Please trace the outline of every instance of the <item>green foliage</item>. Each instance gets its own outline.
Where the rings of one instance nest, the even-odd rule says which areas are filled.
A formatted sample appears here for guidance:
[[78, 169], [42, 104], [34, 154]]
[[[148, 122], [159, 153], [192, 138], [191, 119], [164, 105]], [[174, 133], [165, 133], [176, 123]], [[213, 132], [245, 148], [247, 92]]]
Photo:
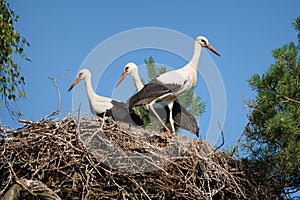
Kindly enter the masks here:
[[20, 72], [20, 68], [17, 63], [15, 55], [17, 55], [23, 60], [30, 60], [23, 54], [24, 46], [29, 46], [29, 44], [25, 39], [21, 37], [14, 27], [19, 17], [10, 8], [8, 4], [4, 0], [0, 0], [0, 28], [1, 32], [0, 37], [0, 88], [1, 102], [5, 104], [7, 108], [11, 115], [20, 115], [20, 113], [15, 111], [10, 105], [10, 103], [15, 102], [19, 98], [25, 97], [25, 92], [23, 87], [25, 83], [25, 79]]
[[[202, 114], [204, 113], [206, 104], [202, 102], [201, 103], [201, 98], [197, 95], [195, 94], [194, 89], [195, 88], [191, 88], [190, 90], [185, 92], [178, 97], [177, 101], [188, 110], [191, 114], [197, 118]], [[151, 80], [166, 72], [167, 67], [163, 66], [156, 65], [153, 57], [149, 57], [149, 59], [145, 59], [144, 61], [147, 66], [148, 72], [149, 80]], [[142, 119], [145, 121], [150, 122], [147, 120], [151, 120], [146, 116], [142, 115]], [[159, 127], [158, 125], [152, 124], [151, 128], [155, 129]], [[144, 113], [141, 111], [136, 111], [139, 112]]]
[[296, 30], [297, 32], [298, 30], [298, 50], [300, 47], [299, 48], [300, 42], [300, 17], [296, 18], [292, 24], [293, 26]]
[[[249, 117], [249, 122], [245, 129], [246, 137], [245, 149], [248, 150], [247, 158], [243, 160], [249, 167], [250, 165], [254, 173], [256, 173], [262, 182], [270, 186], [274, 192], [282, 195], [286, 190], [296, 190], [300, 189], [300, 70], [299, 47], [292, 42], [272, 51], [275, 59], [275, 63], [271, 65], [267, 72], [262, 75], [255, 74], [249, 80], [249, 86], [257, 93], [255, 100], [249, 100], [248, 104], [250, 108], [251, 113]], [[300, 34], [300, 17], [298, 17], [293, 24]], [[300, 35], [298, 33], [298, 42]]]
[[149, 57], [149, 59], [144, 59], [144, 61], [147, 66], [149, 79], [151, 80], [166, 72], [166, 67], [162, 66], [159, 66], [155, 65], [155, 62], [153, 57]]

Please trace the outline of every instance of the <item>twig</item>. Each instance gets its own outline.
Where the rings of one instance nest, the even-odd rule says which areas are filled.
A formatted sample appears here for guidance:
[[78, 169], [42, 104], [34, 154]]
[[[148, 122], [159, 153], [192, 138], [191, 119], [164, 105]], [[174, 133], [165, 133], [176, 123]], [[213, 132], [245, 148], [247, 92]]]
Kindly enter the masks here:
[[15, 179], [16, 183], [17, 183], [23, 187], [21, 188], [23, 188], [31, 194], [31, 195], [36, 196], [38, 195], [36, 194], [28, 188], [27, 187], [27, 186], [22, 183], [18, 177], [13, 169], [13, 168], [10, 162], [8, 162], [8, 163], [10, 170], [10, 171], [13, 175]]
[[300, 104], [300, 101], [295, 100], [284, 95], [281, 95], [288, 101], [293, 102], [299, 104]]
[[35, 123], [33, 121], [20, 119], [18, 121], [21, 123], [26, 124], [30, 124]]
[[133, 183], [134, 181], [134, 183], [143, 193], [147, 198], [148, 200], [152, 200], [151, 199], [148, 195], [143, 188], [144, 187], [142, 187], [137, 183], [135, 179], [133, 179], [129, 178], [129, 181], [130, 179]]
[[[245, 131], [242, 131], [244, 132], [240, 135], [239, 139], [238, 139], [236, 144], [232, 150], [232, 152], [228, 155], [233, 156], [238, 147], [241, 140], [245, 134]], [[248, 122], [247, 127], [249, 124]]]
[[78, 109], [78, 117], [77, 115], [78, 123], [80, 121], [81, 109], [81, 104], [80, 102]]
[[7, 189], [9, 187], [12, 180], [12, 177], [14, 176], [8, 176], [8, 180], [6, 181], [6, 185], [5, 186], [0, 192], [0, 196], [1, 198], [3, 194]]
[[103, 127], [105, 122], [106, 117], [106, 113], [105, 112], [102, 119], [102, 123], [100, 129], [101, 130], [103, 131]]
[[62, 79], [66, 77], [66, 76], [69, 72], [69, 70], [67, 70], [63, 75], [57, 78], [53, 78], [49, 77], [47, 78], [53, 81], [52, 82], [54, 85], [56, 89], [58, 97], [57, 103], [57, 107], [56, 111], [55, 111], [49, 115], [44, 117], [44, 118], [41, 119], [41, 121], [44, 121], [55, 115], [59, 114], [61, 110], [61, 97], [59, 88], [56, 82], [56, 80]]
[[222, 140], [221, 144], [217, 147], [215, 148], [213, 152], [217, 151], [219, 149], [223, 146], [225, 142], [223, 130], [219, 122], [218, 121], [218, 125], [221, 132]]
[[60, 112], [61, 108], [60, 109], [61, 103], [61, 98], [60, 91], [56, 82], [56, 79], [54, 78], [50, 78], [49, 76], [50, 81], [51, 79], [52, 81], [55, 86], [57, 93], [58, 97], [57, 104], [57, 110], [50, 115], [49, 117], [56, 115]]

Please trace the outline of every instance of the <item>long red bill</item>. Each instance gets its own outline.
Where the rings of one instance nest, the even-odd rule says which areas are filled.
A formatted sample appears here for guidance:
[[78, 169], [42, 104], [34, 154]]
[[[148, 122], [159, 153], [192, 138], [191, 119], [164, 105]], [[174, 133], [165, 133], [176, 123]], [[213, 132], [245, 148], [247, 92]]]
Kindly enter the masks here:
[[212, 45], [208, 44], [207, 47], [207, 48], [217, 55], [220, 56], [221, 56], [214, 48]]
[[73, 88], [73, 87], [79, 83], [80, 81], [80, 77], [77, 77], [73, 82], [69, 89], [68, 90], [69, 93]]
[[128, 74], [124, 71], [121, 75], [118, 81], [115, 86], [115, 88], [118, 87], [123, 80], [127, 75]]

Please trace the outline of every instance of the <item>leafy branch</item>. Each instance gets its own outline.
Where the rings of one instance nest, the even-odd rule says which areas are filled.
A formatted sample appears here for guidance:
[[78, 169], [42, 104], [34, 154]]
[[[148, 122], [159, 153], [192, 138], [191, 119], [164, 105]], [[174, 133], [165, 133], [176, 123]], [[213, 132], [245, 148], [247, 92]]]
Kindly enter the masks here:
[[0, 28], [1, 32], [0, 37], [0, 97], [3, 105], [4, 104], [9, 113], [11, 117], [20, 116], [21, 114], [16, 107], [17, 106], [11, 105], [19, 98], [24, 98], [26, 95], [24, 88], [25, 82], [25, 78], [21, 75], [20, 68], [16, 61], [19, 56], [22, 60], [31, 61], [24, 53], [24, 48], [30, 45], [25, 38], [21, 37], [19, 33], [14, 28], [16, 22], [18, 21], [19, 17], [10, 7], [8, 3], [4, 0], [0, 0]]

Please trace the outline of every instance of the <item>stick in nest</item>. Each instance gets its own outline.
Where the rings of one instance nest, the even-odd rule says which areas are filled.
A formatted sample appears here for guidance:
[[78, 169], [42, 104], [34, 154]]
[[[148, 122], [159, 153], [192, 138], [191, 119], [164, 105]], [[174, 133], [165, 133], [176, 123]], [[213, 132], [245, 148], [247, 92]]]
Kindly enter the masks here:
[[69, 72], [69, 70], [67, 70], [63, 75], [57, 78], [53, 78], [49, 77], [48, 79], [50, 79], [54, 85], [57, 93], [57, 99], [58, 97], [57, 103], [57, 107], [56, 111], [55, 111], [49, 115], [46, 116], [41, 119], [40, 121], [44, 121], [50, 118], [51, 117], [56, 115], [60, 113], [61, 107], [61, 97], [59, 88], [56, 81], [60, 79], [66, 78], [66, 76]]
[[211, 153], [214, 153], [215, 152], [223, 146], [225, 142], [223, 129], [222, 128], [219, 122], [218, 121], [218, 125], [221, 133], [222, 139], [222, 140], [221, 144], [214, 149]]

